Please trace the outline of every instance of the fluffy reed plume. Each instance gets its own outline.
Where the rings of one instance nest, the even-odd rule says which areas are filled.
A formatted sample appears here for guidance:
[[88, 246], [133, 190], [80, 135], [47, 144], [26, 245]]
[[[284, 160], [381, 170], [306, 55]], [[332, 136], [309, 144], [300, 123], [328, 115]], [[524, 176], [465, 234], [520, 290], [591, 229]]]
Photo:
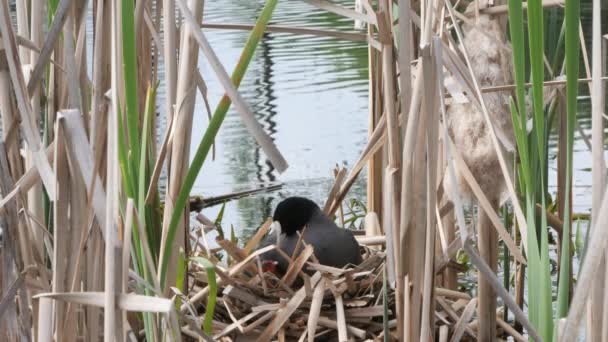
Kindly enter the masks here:
[[[478, 99], [472, 99], [465, 103], [453, 103], [447, 108], [448, 128], [451, 136], [456, 146], [462, 153], [463, 158], [489, 200], [500, 202], [504, 196], [506, 189], [496, 150], [493, 145], [488, 127], [481, 111]], [[473, 70], [481, 86], [494, 86], [512, 84], [512, 56], [510, 52], [511, 47], [506, 41], [504, 33], [497, 18], [487, 14], [480, 14], [474, 21], [474, 25], [464, 24], [464, 45], [469, 54], [470, 61], [475, 66]], [[513, 151], [515, 145], [508, 93], [496, 92], [482, 95], [492, 121], [497, 136], [503, 145], [504, 150]], [[472, 202], [474, 197], [468, 184], [459, 172], [458, 177], [460, 195]], [[445, 175], [444, 184], [447, 194], [453, 193], [450, 178]], [[474, 11], [475, 3], [471, 3], [466, 11], [470, 13]]]
[[[470, 97], [467, 103], [453, 103], [447, 109], [447, 126], [457, 149], [461, 152], [465, 162], [492, 206], [491, 210], [497, 211], [502, 196], [506, 193], [506, 186], [496, 149], [490, 135], [490, 130], [480, 108], [479, 99]], [[463, 45], [474, 68], [474, 75], [481, 86], [498, 86], [512, 83], [512, 56], [498, 17], [485, 14], [477, 14], [473, 24], [465, 24]], [[483, 98], [497, 136], [502, 144], [501, 149], [512, 151], [515, 145], [508, 93], [483, 94]], [[479, 271], [478, 285], [479, 287], [478, 316], [479, 323], [477, 336], [479, 341], [488, 341], [496, 338], [496, 293], [485, 276]], [[493, 271], [497, 272], [498, 236], [486, 212], [480, 207], [478, 213], [478, 243], [480, 254]], [[458, 187], [461, 196], [470, 202], [474, 202], [474, 195], [463, 175], [457, 170]], [[455, 193], [450, 178], [447, 173], [444, 182], [448, 194]], [[477, 6], [485, 6], [485, 1], [468, 5], [467, 14], [478, 10]]]

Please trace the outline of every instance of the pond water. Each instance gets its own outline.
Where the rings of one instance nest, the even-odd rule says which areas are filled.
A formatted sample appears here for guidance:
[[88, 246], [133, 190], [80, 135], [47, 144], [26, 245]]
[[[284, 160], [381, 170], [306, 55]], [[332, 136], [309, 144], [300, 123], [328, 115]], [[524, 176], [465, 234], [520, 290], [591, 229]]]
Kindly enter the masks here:
[[[276, 183], [284, 184], [279, 191], [254, 195], [227, 203], [223, 220], [224, 228], [234, 225], [235, 230], [247, 236], [272, 214], [273, 209], [282, 198], [294, 195], [308, 196], [322, 205], [332, 184], [335, 164], [353, 165], [367, 140], [368, 101], [367, 80], [367, 45], [328, 38], [269, 33], [260, 44], [242, 84], [239, 89], [290, 165], [283, 175], [274, 170], [243, 124], [235, 110], [230, 111], [218, 135], [215, 161], [208, 160], [203, 167], [192, 194], [207, 196], [214, 196]], [[343, 31], [353, 31], [353, 22], [297, 1], [280, 1], [271, 22], [276, 25], [285, 25]], [[206, 1], [204, 21], [210, 23], [253, 23], [265, 1]], [[247, 38], [248, 32], [205, 29], [205, 32], [227, 70], [231, 71], [236, 63]], [[222, 88], [206, 61], [202, 57], [199, 66], [209, 88], [209, 99], [213, 108], [223, 94]], [[208, 123], [202, 99], [198, 98], [194, 124], [192, 154], [203, 135]], [[351, 191], [351, 196], [365, 199], [365, 177], [364, 174]], [[214, 218], [220, 207], [204, 209], [204, 215]], [[351, 6], [352, 0], [336, 2]]]
[[[218, 136], [216, 161], [206, 161], [193, 191], [193, 195], [214, 196], [280, 182], [283, 186], [280, 191], [255, 195], [226, 203], [223, 222], [225, 229], [231, 225], [245, 238], [259, 226], [282, 198], [293, 195], [307, 196], [322, 204], [332, 183], [332, 170], [336, 164], [353, 165], [367, 140], [368, 100], [367, 76], [367, 44], [336, 39], [273, 33], [268, 33], [260, 45], [241, 86], [240, 90], [291, 166], [283, 175], [273, 169], [244, 127], [235, 111], [231, 110]], [[298, 1], [280, 1], [271, 22], [276, 25], [299, 26], [353, 32], [352, 21], [318, 9]], [[208, 23], [228, 23], [253, 24], [263, 5], [263, 0], [206, 1], [204, 21]], [[591, 204], [591, 153], [578, 133], [574, 150], [574, 211], [588, 214]], [[227, 69], [232, 71], [247, 37], [247, 32], [206, 29], [205, 33]], [[211, 69], [201, 57], [200, 70], [208, 85], [211, 108], [217, 103], [223, 92]], [[205, 110], [199, 97], [195, 116], [192, 154], [207, 125]], [[585, 85], [581, 93], [579, 123], [585, 134], [590, 135], [590, 106]], [[351, 191], [350, 196], [365, 200], [365, 172]], [[556, 136], [551, 137], [551, 160], [550, 179], [556, 179]], [[582, 5], [586, 42], [590, 43], [590, 7]], [[216, 207], [203, 210], [212, 219], [220, 209]], [[333, 1], [352, 8], [353, 0]]]

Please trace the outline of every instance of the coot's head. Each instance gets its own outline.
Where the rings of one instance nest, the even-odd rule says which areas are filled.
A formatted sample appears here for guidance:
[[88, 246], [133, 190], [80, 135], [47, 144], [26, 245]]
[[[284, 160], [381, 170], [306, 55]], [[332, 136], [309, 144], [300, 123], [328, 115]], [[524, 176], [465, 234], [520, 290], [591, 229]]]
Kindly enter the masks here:
[[320, 209], [316, 203], [306, 198], [300, 197], [289, 197], [278, 204], [278, 205], [274, 213], [273, 220], [279, 222], [281, 227], [281, 231], [287, 235], [292, 235], [303, 228], [309, 221], [314, 214]]

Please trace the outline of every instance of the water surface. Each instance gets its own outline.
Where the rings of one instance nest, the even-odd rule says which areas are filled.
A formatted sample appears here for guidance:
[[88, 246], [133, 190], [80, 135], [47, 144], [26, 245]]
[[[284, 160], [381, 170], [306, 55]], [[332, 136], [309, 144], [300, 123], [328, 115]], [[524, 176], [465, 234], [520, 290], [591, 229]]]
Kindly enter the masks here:
[[[335, 39], [275, 33], [267, 33], [262, 41], [239, 89], [262, 125], [278, 146], [291, 166], [283, 175], [274, 170], [264, 154], [246, 130], [237, 113], [231, 109], [218, 135], [216, 161], [206, 161], [192, 194], [213, 196], [278, 182], [284, 184], [280, 191], [252, 196], [227, 203], [223, 227], [234, 225], [236, 231], [248, 234], [269, 216], [280, 199], [292, 195], [308, 196], [322, 205], [332, 184], [333, 175], [332, 171], [336, 164], [353, 165], [367, 140], [368, 101], [367, 80], [367, 45]], [[281, 1], [277, 6], [271, 24], [318, 28], [353, 32], [353, 22], [297, 1]], [[228, 23], [253, 24], [265, 1], [206, 1], [204, 21], [211, 23]], [[247, 37], [247, 32], [205, 29], [206, 34], [227, 70], [231, 71], [236, 63]], [[199, 67], [209, 89], [211, 106], [213, 109], [223, 93], [222, 88], [205, 60], [201, 57]], [[208, 123], [202, 100], [198, 98], [194, 124], [192, 155]], [[354, 197], [365, 198], [364, 175], [351, 192]], [[219, 208], [211, 208], [203, 212], [213, 218]], [[335, 1], [344, 5], [352, 5], [352, 1]]]
[[[260, 45], [242, 84], [240, 90], [257, 115], [258, 119], [283, 153], [291, 166], [282, 176], [273, 169], [244, 127], [235, 111], [231, 110], [218, 136], [216, 161], [205, 163], [192, 194], [213, 196], [281, 181], [285, 186], [277, 192], [252, 196], [228, 203], [224, 220], [224, 228], [231, 224], [246, 236], [270, 215], [274, 207], [281, 198], [292, 195], [308, 196], [322, 204], [332, 183], [332, 170], [336, 164], [353, 165], [367, 140], [368, 97], [367, 44], [336, 39], [273, 33], [268, 33]], [[308, 27], [353, 32], [352, 21], [318, 9], [298, 1], [280, 1], [271, 22], [277, 25]], [[211, 23], [228, 23], [253, 24], [257, 15], [262, 9], [264, 1], [232, 0], [206, 3], [204, 21]], [[588, 213], [591, 206], [591, 153], [578, 132], [574, 149], [574, 211]], [[228, 71], [233, 69], [247, 36], [246, 32], [213, 30], [207, 29], [206, 34]], [[209, 86], [212, 109], [223, 93], [212, 71], [201, 57], [200, 69]], [[579, 123], [585, 134], [590, 135], [590, 107], [586, 85], [581, 88]], [[208, 124], [202, 103], [199, 97], [193, 132], [193, 153]], [[554, 134], [550, 139], [550, 179], [556, 180], [557, 139]], [[583, 3], [582, 10], [587, 45], [590, 49], [590, 7]], [[366, 175], [362, 174], [359, 181], [351, 192], [351, 196], [364, 200]], [[341, 0], [335, 2], [352, 8], [353, 0]], [[217, 213], [218, 208], [210, 208], [204, 213], [212, 217]], [[550, 184], [550, 191], [556, 191], [555, 184]]]

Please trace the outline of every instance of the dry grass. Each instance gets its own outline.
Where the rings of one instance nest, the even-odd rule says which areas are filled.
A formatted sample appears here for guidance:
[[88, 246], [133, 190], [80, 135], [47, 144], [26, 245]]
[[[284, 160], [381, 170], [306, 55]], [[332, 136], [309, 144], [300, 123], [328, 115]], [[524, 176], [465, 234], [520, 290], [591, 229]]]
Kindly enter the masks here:
[[[503, 31], [508, 6], [499, 2], [475, 1], [467, 12], [451, 1], [359, 0], [356, 11], [325, 0], [303, 0], [311, 5], [361, 23], [367, 29], [352, 33], [297, 27], [267, 25], [277, 0], [269, 0], [257, 24], [202, 23], [204, 0], [95, 0], [90, 13], [82, 1], [50, 0], [47, 10], [31, 1], [16, 1], [16, 25], [12, 24], [8, 0], [0, 0], [0, 108], [3, 137], [0, 143], [0, 318], [0, 340], [75, 341], [160, 340], [314, 340], [321, 337], [338, 340], [458, 341], [464, 339], [490, 340], [512, 336], [516, 341], [541, 340], [545, 333], [524, 305], [525, 268], [530, 264], [529, 228], [537, 216], [548, 221], [562, 239], [570, 239], [572, 217], [565, 208], [571, 205], [567, 166], [566, 112], [561, 116], [557, 215], [542, 206], [521, 204], [519, 179], [510, 165], [516, 151], [511, 124], [512, 91], [544, 84], [511, 85], [511, 48]], [[237, 89], [263, 31], [365, 42], [369, 45], [369, 140], [352, 169], [335, 169], [336, 180], [327, 197], [323, 212], [342, 217], [342, 203], [364, 167], [368, 166], [368, 212], [365, 218], [366, 236], [357, 236], [365, 251], [363, 264], [339, 270], [316, 263], [312, 246], [290, 259], [289, 269], [282, 278], [261, 271], [260, 254], [276, 247], [255, 248], [272, 224], [268, 220], [244, 247], [219, 237], [217, 249], [210, 248], [205, 235], [216, 227], [206, 219], [203, 227], [189, 227], [187, 194], [232, 102], [248, 130], [279, 172], [287, 169], [287, 163]], [[608, 207], [603, 141], [603, 59], [599, 0], [594, 0], [592, 71], [583, 45], [587, 76], [577, 81], [589, 83], [592, 99], [593, 212], [589, 242], [567, 316], [557, 323], [560, 341], [574, 341], [586, 311], [589, 341], [608, 339], [608, 296], [596, 277], [605, 278], [608, 237]], [[193, 163], [189, 166], [192, 126], [197, 90], [211, 116], [204, 78], [197, 69], [199, 59], [207, 59], [226, 94], [214, 115]], [[231, 78], [201, 28], [251, 30], [251, 37]], [[165, 132], [158, 152], [153, 140], [157, 132], [155, 97], [159, 63], [165, 69]], [[543, 86], [551, 92], [543, 101], [550, 111], [566, 107], [563, 84], [574, 85], [551, 73]], [[474, 297], [458, 288], [458, 275], [467, 265], [480, 272]], [[512, 285], [497, 276], [498, 245], [503, 243], [516, 280]], [[514, 225], [505, 223], [497, 210], [505, 197], [512, 208]], [[465, 201], [478, 207], [477, 228], [463, 216]], [[167, 193], [161, 198], [158, 184], [162, 168], [168, 169]], [[468, 255], [469, 265], [457, 264], [458, 251]], [[93, 36], [86, 36], [86, 20], [94, 21]], [[563, 6], [563, 1], [544, 1], [544, 7]], [[503, 319], [499, 311], [508, 309], [514, 320]], [[560, 288], [572, 285], [569, 270], [565, 279]], [[91, 80], [86, 70], [89, 63], [94, 67]], [[497, 310], [497, 296], [506, 306]]]

